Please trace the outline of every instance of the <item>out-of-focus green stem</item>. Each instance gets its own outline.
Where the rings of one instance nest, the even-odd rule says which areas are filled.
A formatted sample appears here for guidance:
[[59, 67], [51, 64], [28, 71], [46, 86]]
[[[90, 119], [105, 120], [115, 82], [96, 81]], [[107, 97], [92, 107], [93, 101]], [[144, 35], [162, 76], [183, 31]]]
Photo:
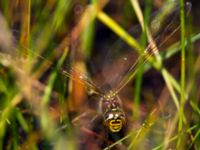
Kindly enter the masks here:
[[182, 136], [181, 132], [183, 128], [184, 111], [185, 92], [185, 27], [184, 10], [184, 0], [180, 0], [180, 13], [181, 29], [181, 90], [180, 101], [179, 118], [178, 129], [179, 135], [177, 143], [177, 148], [179, 149], [181, 148], [181, 144], [183, 139], [183, 134]]

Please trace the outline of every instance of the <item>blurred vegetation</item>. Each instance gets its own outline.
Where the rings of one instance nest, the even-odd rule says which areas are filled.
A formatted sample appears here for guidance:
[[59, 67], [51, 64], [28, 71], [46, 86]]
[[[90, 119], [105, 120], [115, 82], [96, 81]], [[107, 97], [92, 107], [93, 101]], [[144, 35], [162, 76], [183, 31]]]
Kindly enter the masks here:
[[[200, 3], [196, 1], [184, 2], [185, 1], [161, 0], [133, 0], [129, 1], [123, 0], [114, 1], [102, 0], [93, 0], [89, 1], [79, 0], [0, 0], [0, 149], [5, 150], [26, 150], [53, 149], [57, 150], [68, 149], [151, 149], [155, 150], [162, 149], [200, 149], [200, 107], [199, 100], [200, 94], [199, 90], [200, 81], [199, 74], [200, 58], [199, 52], [200, 24], [198, 20]], [[127, 119], [127, 124], [119, 134], [111, 133], [106, 129], [102, 120], [103, 113], [99, 113], [99, 105], [102, 99], [98, 93], [100, 89], [104, 93], [113, 93], [120, 96]]]

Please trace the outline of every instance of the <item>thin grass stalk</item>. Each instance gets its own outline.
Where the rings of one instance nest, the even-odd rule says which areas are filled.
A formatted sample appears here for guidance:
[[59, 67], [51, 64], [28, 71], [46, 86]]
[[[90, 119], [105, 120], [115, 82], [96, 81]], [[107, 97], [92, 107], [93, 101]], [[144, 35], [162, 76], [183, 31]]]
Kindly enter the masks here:
[[181, 148], [181, 144], [183, 140], [182, 132], [181, 132], [183, 129], [184, 110], [185, 93], [185, 72], [186, 74], [185, 65], [185, 27], [184, 10], [184, 0], [180, 0], [180, 14], [181, 30], [181, 81], [180, 85], [181, 83], [181, 87], [180, 104], [179, 115], [178, 130], [179, 138], [178, 136], [177, 147], [179, 149]]
[[54, 139], [55, 141], [55, 136], [57, 136], [57, 133], [55, 133], [55, 123], [49, 114], [48, 105], [50, 98], [51, 92], [52, 94], [53, 87], [55, 83], [57, 75], [57, 71], [62, 65], [68, 53], [68, 49], [65, 49], [65, 50], [55, 69], [56, 70], [53, 70], [50, 76], [50, 78], [47, 87], [45, 88], [45, 92], [41, 101], [41, 111], [40, 121], [42, 129], [44, 133], [47, 137], [48, 138], [53, 141]]
[[138, 144], [147, 136], [151, 128], [154, 124], [156, 122], [158, 111], [157, 109], [154, 109], [149, 115], [145, 121], [137, 132], [136, 135], [135, 135], [132, 137], [131, 138], [132, 141], [131, 142], [127, 149], [130, 150], [137, 148]]
[[[95, 20], [94, 19], [87, 21], [90, 23], [86, 24], [86, 26], [84, 28], [82, 35], [82, 42], [81, 44], [83, 45], [81, 45], [84, 52], [85, 55], [86, 53], [86, 57], [90, 58], [91, 53], [92, 51], [92, 47], [94, 42], [95, 26]], [[99, 1], [95, 0], [91, 0], [92, 5], [95, 5], [93, 6], [97, 5], [97, 2]], [[88, 16], [88, 18], [92, 18], [92, 16], [93, 13], [91, 13], [87, 15], [91, 15], [91, 16]]]
[[[134, 101], [135, 107], [133, 111], [134, 113], [133, 112], [134, 117], [137, 117], [135, 118], [139, 117], [137, 116], [139, 112], [138, 105], [139, 107], [140, 99], [141, 88], [142, 82], [142, 78], [144, 70], [143, 65], [141, 65], [139, 70], [136, 76], [136, 80], [134, 81], [136, 81], [134, 93]], [[144, 10], [144, 23], [140, 23], [143, 24], [145, 25], [143, 26], [147, 26], [150, 18], [149, 13], [150, 15], [151, 9], [151, 2], [150, 0], [146, 0], [147, 5], [146, 6], [145, 10]], [[145, 47], [147, 43], [146, 32], [145, 28], [144, 27], [144, 32], [142, 34], [140, 38], [142, 48], [145, 49]], [[136, 10], [135, 11], [138, 17], [138, 19], [140, 15], [138, 14]], [[141, 19], [139, 20], [143, 20], [143, 19]], [[133, 2], [132, 0], [131, 2]]]
[[[20, 45], [24, 45], [25, 47], [29, 47], [30, 30], [30, 22], [31, 12], [30, 14], [31, 10], [31, 0], [27, 0], [29, 1], [25, 1], [22, 3], [21, 1], [22, 9], [21, 23], [21, 27], [20, 42], [19, 40]], [[22, 57], [25, 53], [25, 57], [28, 52], [25, 50], [27, 49], [23, 49], [22, 53]]]
[[130, 35], [119, 25], [111, 18], [105, 13], [102, 11], [97, 14], [97, 18], [107, 26], [122, 39], [129, 45], [134, 48], [140, 53], [142, 52], [142, 48], [141, 47], [137, 41], [136, 39], [135, 39]]
[[138, 1], [139, 0], [131, 0], [131, 3], [137, 16], [139, 23], [143, 30], [145, 29], [145, 23], [141, 8], [140, 7]]
[[[58, 0], [55, 6], [55, 9], [51, 15], [51, 13], [47, 13], [49, 14], [43, 18], [43, 22], [39, 24], [39, 25], [35, 27], [35, 29], [37, 32], [39, 31], [39, 35], [37, 39], [37, 40], [34, 41], [34, 51], [40, 54], [45, 50], [52, 39], [52, 38], [58, 30], [62, 25], [65, 20], [65, 18], [69, 13], [70, 7], [72, 2], [71, 1], [71, 0], [66, 1], [60, 0], [59, 2]], [[41, 29], [42, 31], [41, 33], [40, 31]], [[49, 19], [46, 19], [47, 18]]]
[[[198, 126], [199, 125], [195, 125], [191, 127], [185, 131], [183, 132], [188, 133], [189, 133], [196, 129]], [[164, 149], [164, 143], [161, 143], [161, 144], [153, 148], [152, 150], [160, 150]], [[168, 142], [168, 144], [176, 140], [177, 140], [178, 136], [179, 135], [174, 135], [176, 136], [171, 137]], [[191, 142], [191, 144], [192, 144], [192, 143]]]

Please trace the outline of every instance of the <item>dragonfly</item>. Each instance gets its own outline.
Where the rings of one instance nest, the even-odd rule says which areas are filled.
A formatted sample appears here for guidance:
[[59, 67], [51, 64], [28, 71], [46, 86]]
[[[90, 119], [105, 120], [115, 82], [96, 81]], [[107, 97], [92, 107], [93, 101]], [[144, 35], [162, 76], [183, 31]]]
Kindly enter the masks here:
[[[112, 89], [108, 91], [104, 91], [100, 88], [86, 76], [80, 73], [76, 69], [72, 68], [68, 70], [68, 71], [62, 68], [58, 69], [60, 73], [69, 78], [77, 82], [81, 83], [89, 89], [94, 94], [98, 95], [100, 98], [99, 103], [99, 107], [100, 113], [103, 117], [103, 125], [104, 125], [106, 130], [107, 130], [111, 133], [117, 133], [123, 130], [123, 129], [127, 124], [127, 116], [123, 108], [123, 104], [118, 95], [121, 90], [133, 79], [138, 70], [137, 69], [138, 67], [147, 63], [151, 58], [155, 57], [155, 58], [159, 55], [157, 50], [159, 50], [173, 35], [177, 33], [180, 27], [180, 25], [177, 26], [172, 28], [173, 25], [176, 20], [179, 16], [179, 6], [178, 8], [176, 7], [174, 11], [172, 11], [168, 16], [167, 14], [166, 24], [163, 31], [161, 31], [152, 27], [150, 30], [154, 35], [156, 38], [152, 41], [154, 42], [150, 41], [149, 42], [146, 48], [143, 53], [139, 55], [139, 56], [134, 63], [132, 63], [126, 67], [125, 71], [124, 71], [123, 75], [117, 76], [120, 77], [116, 79], [115, 84], [111, 83]], [[36, 56], [40, 59], [42, 59], [51, 65], [54, 64], [50, 61], [45, 59], [45, 58], [30, 50], [30, 54], [31, 53]], [[190, 3], [186, 3], [186, 12], [188, 13], [189, 12], [191, 8], [191, 4]], [[123, 63], [126, 64], [131, 58], [124, 57], [124, 59]], [[161, 23], [158, 19], [153, 19], [154, 23], [158, 24]], [[73, 76], [73, 74], [77, 74], [79, 76]], [[107, 82], [113, 82], [112, 78], [111, 80]]]

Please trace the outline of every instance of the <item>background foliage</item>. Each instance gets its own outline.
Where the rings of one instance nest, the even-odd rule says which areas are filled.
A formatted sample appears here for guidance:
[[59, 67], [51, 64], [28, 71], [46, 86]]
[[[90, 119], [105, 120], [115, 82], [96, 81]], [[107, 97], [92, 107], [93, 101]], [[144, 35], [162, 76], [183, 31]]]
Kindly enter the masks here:
[[[199, 51], [199, 15], [198, 11], [200, 5], [198, 1], [190, 1], [191, 9], [180, 9], [178, 2], [157, 0], [153, 1], [147, 0], [135, 1], [111, 0], [91, 1], [77, 0], [73, 1], [69, 0], [0, 0], [0, 7], [0, 128], [0, 149], [58, 149], [161, 149], [196, 149], [200, 147], [199, 137], [200, 132], [199, 121], [200, 116], [199, 101], [199, 66], [200, 62]], [[129, 82], [119, 90], [119, 96], [122, 101], [124, 110], [128, 121], [124, 131], [118, 135], [113, 135], [105, 129], [102, 121], [98, 119], [101, 115], [97, 113], [100, 98], [93, 95], [96, 86], [104, 92], [116, 87], [123, 77]], [[157, 43], [159, 54], [154, 54], [150, 51], [151, 56], [142, 54], [146, 46], [153, 43]], [[131, 70], [130, 68], [136, 61], [139, 57], [139, 64]], [[174, 34], [170, 36], [180, 25], [180, 29]], [[187, 3], [180, 1], [180, 6]], [[165, 40], [164, 44], [158, 45]]]

